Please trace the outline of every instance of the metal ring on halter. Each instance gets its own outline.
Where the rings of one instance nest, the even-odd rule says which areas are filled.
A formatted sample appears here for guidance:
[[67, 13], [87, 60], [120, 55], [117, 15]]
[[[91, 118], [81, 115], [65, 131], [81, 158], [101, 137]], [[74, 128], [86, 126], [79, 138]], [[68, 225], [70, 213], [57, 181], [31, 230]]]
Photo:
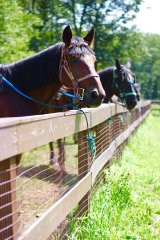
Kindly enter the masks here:
[[82, 88], [78, 88], [77, 91], [76, 96], [78, 96], [79, 101], [82, 101], [84, 97], [84, 89]]

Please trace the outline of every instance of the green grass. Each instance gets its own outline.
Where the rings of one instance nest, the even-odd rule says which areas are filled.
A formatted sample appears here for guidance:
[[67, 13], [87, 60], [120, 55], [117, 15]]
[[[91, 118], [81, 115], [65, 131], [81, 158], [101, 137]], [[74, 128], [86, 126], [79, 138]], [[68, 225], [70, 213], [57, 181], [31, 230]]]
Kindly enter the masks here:
[[91, 202], [90, 210], [88, 216], [84, 216], [81, 220], [71, 223], [69, 239], [80, 240], [160, 240], [160, 114], [152, 113], [140, 127], [131, 139], [123, 152], [122, 158], [114, 162], [109, 170], [105, 169], [106, 175], [106, 182], [94, 195]]
[[160, 104], [151, 104], [151, 109], [160, 110]]

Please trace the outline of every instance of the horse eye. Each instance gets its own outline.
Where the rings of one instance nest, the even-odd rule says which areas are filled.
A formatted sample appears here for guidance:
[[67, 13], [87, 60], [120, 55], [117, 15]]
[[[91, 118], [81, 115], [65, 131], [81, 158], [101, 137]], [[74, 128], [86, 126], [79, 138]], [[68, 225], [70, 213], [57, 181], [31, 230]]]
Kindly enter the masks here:
[[72, 63], [77, 63], [78, 62], [78, 58], [72, 57], [71, 60]]

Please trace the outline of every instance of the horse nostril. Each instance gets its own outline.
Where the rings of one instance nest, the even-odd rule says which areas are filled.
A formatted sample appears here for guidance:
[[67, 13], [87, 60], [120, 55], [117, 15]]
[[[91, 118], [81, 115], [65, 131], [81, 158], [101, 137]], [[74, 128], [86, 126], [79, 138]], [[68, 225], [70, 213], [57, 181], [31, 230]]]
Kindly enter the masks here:
[[99, 97], [99, 95], [97, 91], [92, 91], [91, 94], [91, 98], [95, 100]]
[[136, 105], [137, 103], [136, 99], [131, 101], [132, 105]]
[[127, 105], [133, 108], [136, 106], [137, 102], [136, 100], [132, 100], [128, 101], [128, 104]]

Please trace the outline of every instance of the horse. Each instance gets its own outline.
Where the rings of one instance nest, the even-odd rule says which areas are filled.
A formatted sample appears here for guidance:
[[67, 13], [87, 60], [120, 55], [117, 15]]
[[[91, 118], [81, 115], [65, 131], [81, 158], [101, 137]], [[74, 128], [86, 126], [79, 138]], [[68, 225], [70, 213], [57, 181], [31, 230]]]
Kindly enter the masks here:
[[[64, 85], [72, 89], [82, 99], [83, 103], [86, 107], [98, 107], [101, 103], [105, 96], [105, 94], [99, 76], [94, 67], [96, 58], [94, 53], [90, 47], [94, 39], [94, 28], [91, 29], [84, 38], [78, 37], [79, 36], [72, 37], [72, 31], [68, 25], [63, 31], [62, 37], [62, 41], [42, 51], [24, 59], [10, 64], [0, 65], [0, 117], [16, 117], [33, 115], [45, 113], [44, 106], [50, 106], [48, 104], [63, 84]], [[18, 165], [21, 158], [21, 154], [16, 156], [17, 164]]]
[[117, 58], [115, 61], [115, 66], [106, 68], [105, 69], [98, 72], [101, 82], [106, 94], [104, 101], [104, 103], [107, 103], [111, 101], [113, 95], [115, 95], [119, 98], [120, 98], [123, 104], [128, 110], [132, 110], [136, 105], [139, 98], [138, 92], [136, 91], [135, 84], [135, 74], [128, 68], [124, 65], [121, 64]]
[[[49, 103], [58, 90], [63, 85], [73, 89], [77, 93], [84, 92], [83, 102], [86, 107], [98, 107], [101, 103], [105, 95], [99, 76], [96, 71], [94, 66], [96, 58], [94, 53], [90, 47], [94, 38], [94, 31], [93, 27], [84, 38], [78, 37], [72, 37], [72, 31], [68, 25], [64, 30], [62, 36], [63, 42], [58, 43], [38, 53], [17, 62], [5, 65], [1, 64], [0, 69], [0, 117], [10, 117], [25, 116], [39, 114], [42, 112], [44, 107], [41, 103]], [[3, 79], [6, 78], [9, 84]], [[14, 91], [16, 87], [17, 91]]]
[[[106, 68], [105, 69], [98, 72], [103, 87], [105, 91], [106, 96], [104, 99], [104, 103], [107, 103], [112, 101], [113, 94], [120, 98], [123, 103], [123, 104], [128, 110], [132, 110], [136, 105], [139, 100], [139, 94], [135, 86], [135, 74], [126, 66], [121, 64], [117, 58], [115, 61], [115, 66], [110, 67]], [[64, 146], [62, 143], [61, 139], [57, 140], [59, 152], [58, 155], [59, 156], [57, 160], [58, 164], [58, 168], [63, 171], [65, 155]], [[65, 96], [58, 93], [59, 94], [53, 98], [51, 102], [57, 105], [64, 105], [68, 103], [70, 103], [71, 99]], [[55, 161], [55, 154], [53, 146], [53, 142], [49, 144], [50, 148], [50, 155], [51, 163], [52, 165]], [[63, 90], [70, 94], [73, 94], [73, 90], [68, 88], [63, 87], [62, 90]], [[63, 108], [65, 109], [60, 109], [57, 111], [65, 111], [70, 110], [67, 108]], [[48, 113], [49, 113], [53, 112], [52, 108], [48, 109]], [[82, 106], [83, 102], [82, 104], [81, 102], [81, 108]], [[56, 108], [55, 112], [57, 112]]]

